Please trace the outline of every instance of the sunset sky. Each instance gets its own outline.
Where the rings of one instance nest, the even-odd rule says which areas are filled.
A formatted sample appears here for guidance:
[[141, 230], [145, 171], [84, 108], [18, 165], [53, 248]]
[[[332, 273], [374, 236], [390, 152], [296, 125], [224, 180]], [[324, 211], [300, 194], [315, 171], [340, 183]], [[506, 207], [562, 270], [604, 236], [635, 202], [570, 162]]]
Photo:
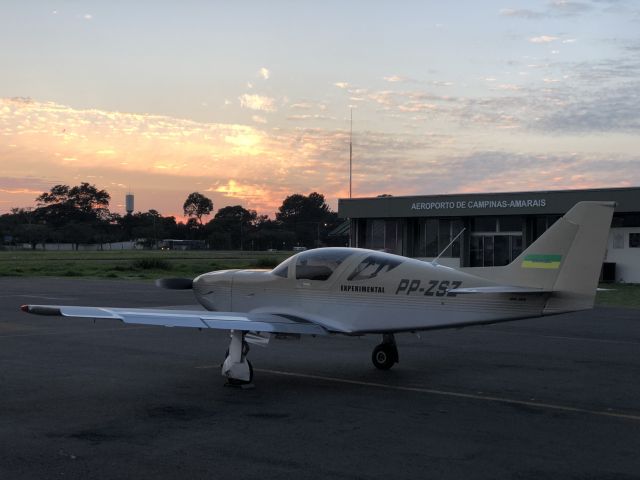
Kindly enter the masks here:
[[354, 196], [394, 195], [632, 186], [640, 185], [640, 4], [631, 0], [557, 1], [235, 1], [6, 1], [0, 7], [0, 215], [15, 207], [33, 207], [35, 197], [55, 184], [76, 185], [85, 180], [112, 193], [111, 211], [123, 213], [124, 196], [130, 189], [136, 196], [136, 210], [158, 209], [163, 215], [182, 216], [182, 204], [190, 192], [198, 191], [213, 199], [215, 209], [236, 203], [272, 215], [287, 194], [323, 192], [334, 209], [338, 198], [348, 196], [349, 114], [353, 108]]

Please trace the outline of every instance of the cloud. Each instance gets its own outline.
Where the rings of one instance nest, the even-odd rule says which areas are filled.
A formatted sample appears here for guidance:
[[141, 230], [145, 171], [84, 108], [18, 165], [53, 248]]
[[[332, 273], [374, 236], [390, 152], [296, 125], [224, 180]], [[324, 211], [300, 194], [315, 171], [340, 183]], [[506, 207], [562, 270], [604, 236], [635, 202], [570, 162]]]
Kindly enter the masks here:
[[[285, 197], [293, 192], [323, 191], [332, 202], [346, 190], [340, 166], [349, 144], [346, 131], [298, 127], [287, 129], [280, 128], [268, 133], [243, 125], [206, 123], [157, 115], [136, 114], [89, 109], [81, 110], [50, 102], [0, 99], [0, 156], [6, 178], [26, 177], [30, 172], [38, 172], [46, 191], [53, 183], [77, 184], [82, 181], [90, 181], [101, 188], [108, 187], [114, 198], [126, 192], [111, 191], [112, 185], [125, 184], [135, 190], [138, 208], [155, 208], [164, 213], [180, 214], [180, 205], [198, 182], [208, 183], [217, 187], [228, 185], [230, 180], [261, 193], [257, 196], [229, 197], [240, 193], [232, 190], [211, 192], [217, 207], [241, 203], [262, 213], [273, 213]], [[0, 192], [0, 203], [10, 199], [10, 206], [32, 205], [35, 195], [26, 193], [21, 196]], [[5, 190], [21, 187], [10, 180]]]
[[564, 17], [577, 16], [590, 11], [595, 7], [585, 2], [574, 1], [570, 0], [552, 0], [549, 4], [548, 12], [552, 15]]
[[406, 82], [408, 79], [405, 77], [396, 75], [393, 75], [389, 76], [383, 77], [384, 80], [391, 83]]
[[308, 102], [298, 102], [300, 103], [295, 103], [290, 105], [289, 108], [292, 109], [305, 110], [309, 110], [313, 108], [313, 104], [312, 104]]
[[543, 35], [541, 36], [533, 37], [529, 38], [529, 42], [538, 44], [545, 43], [550, 43], [559, 40], [559, 38], [555, 36], [549, 35]]
[[553, 109], [540, 116], [537, 121], [533, 121], [530, 126], [535, 129], [541, 129], [548, 132], [575, 132], [580, 133], [597, 132], [601, 133], [610, 132], [629, 133], [636, 134], [640, 133], [640, 97], [637, 93], [640, 88], [640, 82], [631, 82], [616, 88], [602, 88], [590, 95], [572, 95], [567, 97], [565, 103], [561, 109]]
[[256, 110], [270, 112], [276, 111], [275, 103], [275, 99], [257, 94], [244, 94], [239, 97], [240, 103], [243, 108], [247, 108], [252, 110]]
[[265, 67], [261, 67], [259, 71], [258, 70], [258, 75], [265, 80], [268, 80], [270, 77], [270, 71]]
[[204, 191], [211, 192], [215, 192], [220, 193], [227, 197], [235, 198], [245, 200], [249, 200], [253, 199], [258, 200], [268, 195], [268, 193], [263, 186], [252, 184], [244, 184], [233, 179], [229, 179], [226, 184], [210, 187]]
[[258, 115], [254, 115], [253, 114], [252, 119], [254, 122], [262, 124], [266, 124], [267, 122], [266, 118], [263, 117]]
[[[0, 99], [0, 152], [4, 177], [0, 177], [0, 202], [6, 207], [32, 205], [36, 195], [58, 183], [75, 184], [86, 180], [110, 191], [114, 199], [125, 196], [124, 184], [136, 192], [136, 202], [140, 209], [156, 208], [165, 214], [181, 215], [180, 207], [189, 192], [206, 189], [217, 207], [240, 203], [261, 213], [273, 214], [287, 194], [317, 190], [325, 194], [335, 208], [337, 198], [348, 195], [349, 133], [342, 122], [337, 130], [318, 109], [292, 108], [291, 124], [269, 129], [233, 124], [207, 123], [163, 116], [116, 112], [93, 109], [81, 110], [50, 102]], [[544, 84], [539, 77], [537, 87], [523, 86], [523, 90], [487, 91], [487, 95], [473, 98], [435, 95], [427, 90], [364, 92], [367, 109], [373, 107], [398, 122], [420, 127], [400, 133], [358, 128], [354, 131], [354, 191], [355, 195], [400, 194], [508, 189], [573, 188], [581, 186], [622, 186], [629, 182], [640, 183], [640, 160], [636, 154], [624, 156], [607, 147], [607, 132], [637, 134], [640, 129], [638, 83], [629, 58], [625, 63], [606, 63], [602, 67], [627, 73], [624, 83], [617, 78], [616, 87], [588, 74], [602, 71], [599, 65], [572, 65], [572, 83]], [[603, 142], [600, 152], [576, 154], [547, 153], [561, 145], [562, 135], [600, 132]], [[499, 136], [497, 130], [511, 128], [510, 136]], [[537, 149], [537, 153], [521, 153], [523, 148]], [[488, 143], [497, 151], [487, 151]]]
[[300, 114], [296, 115], [291, 115], [286, 117], [287, 120], [299, 121], [310, 120], [335, 120], [335, 117], [328, 116], [319, 114]]
[[535, 19], [542, 18], [546, 15], [542, 12], [538, 12], [527, 9], [501, 9], [499, 13], [503, 16], [524, 18], [527, 19]]
[[346, 89], [350, 88], [350, 84], [346, 82], [335, 82], [333, 85], [341, 89]]
[[537, 10], [514, 8], [505, 8], [500, 10], [499, 14], [503, 16], [531, 20], [547, 18], [572, 17], [581, 15], [593, 10], [594, 8], [591, 4], [583, 2], [568, 0], [552, 0], [548, 2], [543, 10]]
[[497, 90], [501, 90], [516, 91], [520, 90], [523, 88], [519, 85], [513, 84], [499, 84], [496, 88]]
[[26, 177], [0, 177], [0, 190], [6, 192], [13, 191], [16, 193], [21, 191], [32, 192], [38, 195], [50, 189], [53, 183], [38, 178], [36, 177], [28, 176]]
[[[412, 173], [414, 181], [392, 164], [377, 158], [372, 161], [374, 172], [356, 162], [354, 169], [357, 179], [355, 191], [358, 196], [376, 195], [382, 192], [397, 195], [399, 191], [405, 194], [437, 194], [483, 192], [527, 191], [561, 189], [609, 187], [637, 185], [640, 181], [640, 157], [608, 156], [606, 160], [600, 155], [554, 154], [524, 154], [498, 150], [494, 151], [479, 151], [464, 155], [431, 155], [421, 160], [404, 160], [401, 165]], [[631, 172], [627, 178], [619, 172]], [[453, 170], [457, 175], [450, 175]]]

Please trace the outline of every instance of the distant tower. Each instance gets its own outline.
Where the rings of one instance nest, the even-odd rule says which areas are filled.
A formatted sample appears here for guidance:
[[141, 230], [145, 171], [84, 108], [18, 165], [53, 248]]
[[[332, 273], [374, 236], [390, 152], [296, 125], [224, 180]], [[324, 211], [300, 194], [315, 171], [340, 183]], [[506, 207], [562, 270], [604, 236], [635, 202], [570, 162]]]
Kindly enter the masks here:
[[125, 202], [126, 210], [127, 214], [131, 215], [133, 213], [134, 209], [134, 196], [131, 192], [126, 195]]

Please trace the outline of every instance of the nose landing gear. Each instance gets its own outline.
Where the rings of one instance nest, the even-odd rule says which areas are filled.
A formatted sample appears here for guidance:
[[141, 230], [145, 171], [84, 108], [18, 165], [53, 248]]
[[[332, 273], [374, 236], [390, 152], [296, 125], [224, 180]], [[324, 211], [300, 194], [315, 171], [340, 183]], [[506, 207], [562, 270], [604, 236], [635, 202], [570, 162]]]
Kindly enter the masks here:
[[226, 386], [241, 387], [246, 388], [252, 384], [253, 374], [253, 367], [246, 357], [249, 351], [249, 344], [244, 340], [245, 332], [240, 332], [231, 330], [231, 339], [226, 357], [222, 366], [222, 375], [227, 378]]
[[394, 364], [399, 362], [399, 356], [397, 347], [394, 336], [393, 334], [383, 334], [383, 338], [382, 343], [375, 347], [372, 353], [372, 361], [375, 367], [382, 370], [389, 370]]

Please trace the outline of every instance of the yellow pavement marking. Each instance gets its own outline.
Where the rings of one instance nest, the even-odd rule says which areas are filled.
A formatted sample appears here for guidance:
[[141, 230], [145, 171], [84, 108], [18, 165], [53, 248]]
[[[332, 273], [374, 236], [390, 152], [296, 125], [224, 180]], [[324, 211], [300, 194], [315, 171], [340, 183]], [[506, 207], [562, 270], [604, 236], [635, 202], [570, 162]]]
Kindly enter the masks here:
[[[317, 375], [265, 369], [254, 369], [254, 371], [269, 374], [301, 378], [306, 378], [331, 382], [401, 391], [421, 393], [451, 397], [485, 401], [513, 405], [523, 406], [567, 412], [609, 417], [627, 420], [640, 421], [640, 415], [627, 414], [610, 411], [603, 411], [532, 401], [520, 400], [481, 394], [474, 394], [417, 387], [410, 387], [363, 381]], [[219, 364], [194, 367], [199, 369], [220, 368]]]

